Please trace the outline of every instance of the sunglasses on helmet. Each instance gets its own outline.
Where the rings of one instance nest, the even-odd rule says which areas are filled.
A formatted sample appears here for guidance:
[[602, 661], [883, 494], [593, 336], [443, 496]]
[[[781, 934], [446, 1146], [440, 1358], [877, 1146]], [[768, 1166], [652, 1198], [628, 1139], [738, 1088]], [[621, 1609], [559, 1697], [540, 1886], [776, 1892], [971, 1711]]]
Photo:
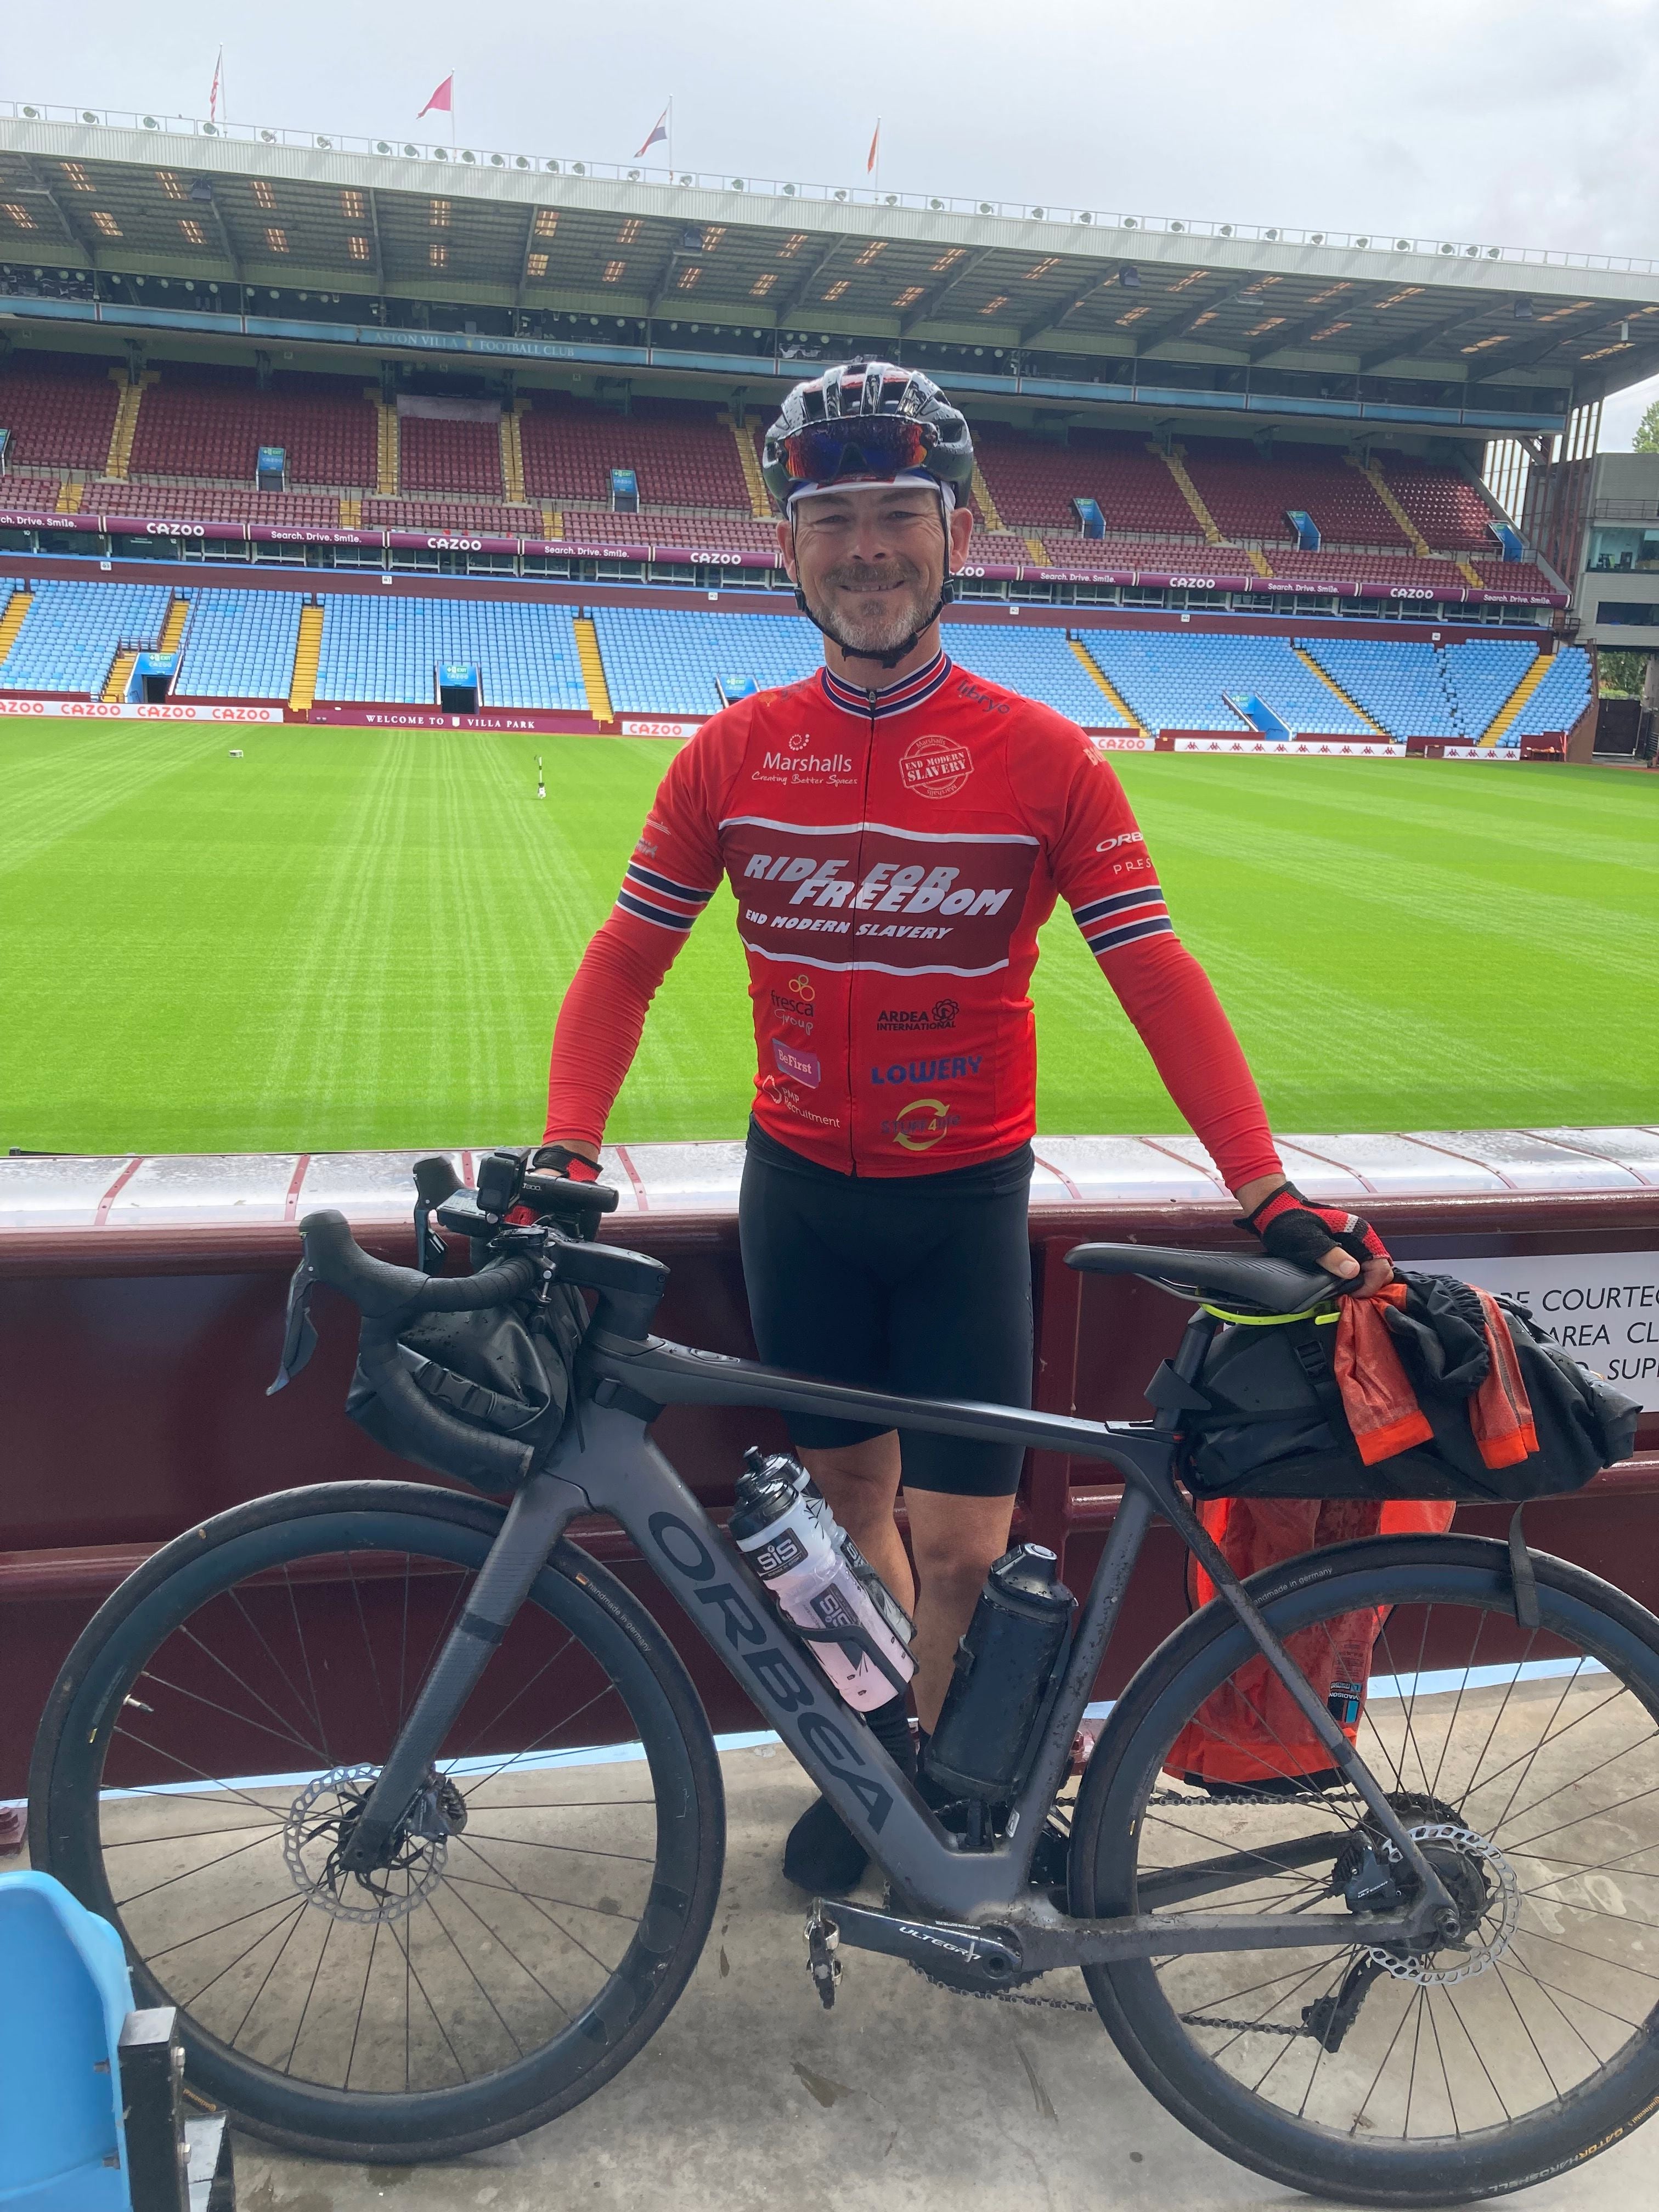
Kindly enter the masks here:
[[791, 479], [798, 483], [828, 483], [847, 475], [886, 474], [925, 466], [927, 454], [938, 441], [933, 425], [896, 416], [875, 416], [811, 424], [781, 441], [781, 452]]

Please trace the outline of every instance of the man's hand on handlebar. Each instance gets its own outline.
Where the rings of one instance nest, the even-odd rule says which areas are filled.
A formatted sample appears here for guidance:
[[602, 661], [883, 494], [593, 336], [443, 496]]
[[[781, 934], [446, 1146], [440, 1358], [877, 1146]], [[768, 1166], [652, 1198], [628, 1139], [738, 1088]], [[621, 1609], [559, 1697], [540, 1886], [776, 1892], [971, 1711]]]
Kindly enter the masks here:
[[1311, 1201], [1285, 1181], [1257, 1197], [1258, 1186], [1248, 1186], [1237, 1194], [1248, 1210], [1237, 1225], [1255, 1230], [1269, 1256], [1306, 1267], [1314, 1267], [1352, 1283], [1357, 1294], [1370, 1296], [1394, 1279], [1394, 1262], [1376, 1230], [1362, 1218], [1342, 1208]]

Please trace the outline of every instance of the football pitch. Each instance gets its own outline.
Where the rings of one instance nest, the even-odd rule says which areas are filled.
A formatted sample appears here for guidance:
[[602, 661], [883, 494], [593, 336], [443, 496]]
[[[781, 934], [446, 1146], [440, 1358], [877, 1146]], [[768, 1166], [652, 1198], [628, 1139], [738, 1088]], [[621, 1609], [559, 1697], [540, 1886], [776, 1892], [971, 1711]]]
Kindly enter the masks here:
[[[3, 721], [0, 738], [0, 1144], [52, 1152], [266, 1151], [533, 1142], [539, 1136], [551, 1022], [584, 944], [604, 915], [672, 747], [655, 742], [276, 728]], [[1277, 1127], [1291, 1132], [1651, 1121], [1659, 1115], [1659, 997], [1652, 982], [1659, 896], [1659, 776], [1577, 768], [1124, 756], [1116, 763], [1140, 817], [1181, 933], [1205, 963], [1243, 1040]], [[617, 1139], [736, 1137], [744, 1127], [754, 1065], [744, 965], [724, 890], [696, 927], [659, 997], [609, 1133]], [[1036, 984], [1044, 1132], [1171, 1132], [1183, 1126], [1063, 907], [1046, 930]], [[545, 759], [548, 799], [535, 799], [537, 754]]]

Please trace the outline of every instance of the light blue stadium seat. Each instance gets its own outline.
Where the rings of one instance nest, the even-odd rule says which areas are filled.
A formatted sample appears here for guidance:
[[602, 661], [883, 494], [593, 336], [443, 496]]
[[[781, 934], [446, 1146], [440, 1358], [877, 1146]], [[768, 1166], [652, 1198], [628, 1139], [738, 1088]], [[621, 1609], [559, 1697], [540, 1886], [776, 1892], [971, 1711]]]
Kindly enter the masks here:
[[302, 607], [302, 594], [289, 592], [207, 588], [197, 592], [184, 634], [182, 663], [173, 691], [186, 697], [233, 700], [285, 700], [291, 690]]
[[33, 598], [9, 656], [0, 666], [0, 689], [91, 698], [100, 696], [118, 652], [129, 648], [155, 648], [157, 645], [176, 591], [171, 586], [53, 580], [33, 586]]

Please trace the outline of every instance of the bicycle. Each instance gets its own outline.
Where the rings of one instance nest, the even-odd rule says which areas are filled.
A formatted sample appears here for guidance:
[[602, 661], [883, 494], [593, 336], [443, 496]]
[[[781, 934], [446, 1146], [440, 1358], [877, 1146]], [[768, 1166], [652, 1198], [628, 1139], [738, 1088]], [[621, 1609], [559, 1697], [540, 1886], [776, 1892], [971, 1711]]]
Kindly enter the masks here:
[[[342, 1290], [366, 1316], [361, 1361], [413, 1443], [453, 1448], [453, 1418], [417, 1386], [394, 1338], [398, 1315], [592, 1293], [557, 1446], [526, 1480], [526, 1447], [468, 1431], [511, 1502], [396, 1480], [302, 1487], [232, 1509], [167, 1544], [111, 1595], [76, 1643], [47, 1705], [30, 1774], [33, 1857], [122, 1930], [140, 2003], [179, 2006], [191, 2079], [260, 2136], [301, 2152], [379, 2161], [453, 2157], [545, 2123], [602, 2087], [663, 2024], [703, 1949], [720, 1883], [725, 1818], [714, 1739], [684, 1666], [635, 1596], [564, 1534], [574, 1516], [608, 1512], [888, 1877], [884, 1906], [816, 1900], [807, 1923], [811, 1974], [827, 2004], [853, 1948], [901, 1958], [952, 1990], [1007, 1997], [1055, 1969], [1079, 1967], [1099, 2020], [1146, 2087], [1214, 2148], [1277, 2182], [1364, 2204], [1442, 2205], [1537, 2183], [1620, 2141], [1659, 2105], [1650, 1817], [1659, 1799], [1659, 1620], [1603, 1581], [1561, 1560], [1466, 1536], [1372, 1538], [1308, 1554], [1239, 1582], [1177, 1487], [1182, 1416], [1218, 1320], [1201, 1302], [1148, 1390], [1152, 1420], [1122, 1424], [835, 1386], [653, 1337], [663, 1263], [594, 1239], [605, 1193], [521, 1172], [509, 1195], [437, 1190], [439, 1224], [473, 1237], [483, 1273], [443, 1275], [422, 1227], [421, 1270], [371, 1258], [337, 1213], [308, 1217], [283, 1359], [285, 1376], [308, 1356], [310, 1284]], [[1010, 1800], [947, 1827], [831, 1687], [752, 1572], [646, 1433], [663, 1406], [685, 1403], [811, 1409], [965, 1437], [998, 1437], [1103, 1462], [1123, 1480], [1121, 1502]], [[1063, 1888], [1053, 1866], [1068, 1823], [1056, 1799], [1143, 1540], [1157, 1516], [1172, 1524], [1218, 1592], [1146, 1660], [1110, 1709], [1071, 1809]], [[1239, 1254], [1091, 1244], [1069, 1262], [1261, 1315], [1310, 1312], [1338, 1287], [1327, 1277]], [[1330, 1768], [1212, 1790], [1182, 1771], [1182, 1732], [1224, 1693], [1277, 1743], [1276, 1708], [1328, 1751]], [[1354, 1613], [1376, 1619], [1370, 1688], [1348, 1731], [1310, 1677]]]

